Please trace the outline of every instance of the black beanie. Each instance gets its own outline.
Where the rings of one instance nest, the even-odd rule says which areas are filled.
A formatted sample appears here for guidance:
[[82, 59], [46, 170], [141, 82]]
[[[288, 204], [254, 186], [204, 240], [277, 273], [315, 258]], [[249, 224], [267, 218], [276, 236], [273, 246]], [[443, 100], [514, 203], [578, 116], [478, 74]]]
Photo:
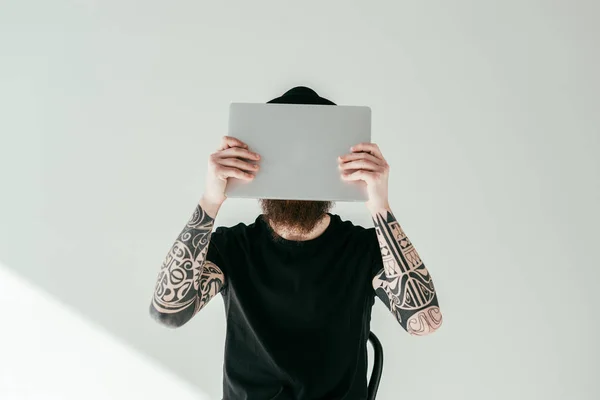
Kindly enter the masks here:
[[286, 104], [303, 104], [326, 105], [337, 105], [329, 100], [321, 97], [313, 90], [307, 87], [300, 86], [289, 90], [281, 96], [270, 101], [267, 103]]

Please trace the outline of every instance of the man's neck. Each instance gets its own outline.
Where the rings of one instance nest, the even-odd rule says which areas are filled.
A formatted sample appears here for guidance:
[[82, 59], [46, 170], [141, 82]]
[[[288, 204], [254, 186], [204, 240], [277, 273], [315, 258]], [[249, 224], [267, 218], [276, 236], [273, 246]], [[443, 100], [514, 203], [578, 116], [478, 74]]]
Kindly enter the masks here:
[[324, 216], [317, 224], [309, 233], [302, 233], [283, 227], [278, 227], [270, 223], [271, 228], [275, 231], [275, 233], [284, 239], [294, 241], [306, 241], [314, 239], [318, 237], [325, 232], [330, 223], [331, 219], [330, 214], [325, 214]]

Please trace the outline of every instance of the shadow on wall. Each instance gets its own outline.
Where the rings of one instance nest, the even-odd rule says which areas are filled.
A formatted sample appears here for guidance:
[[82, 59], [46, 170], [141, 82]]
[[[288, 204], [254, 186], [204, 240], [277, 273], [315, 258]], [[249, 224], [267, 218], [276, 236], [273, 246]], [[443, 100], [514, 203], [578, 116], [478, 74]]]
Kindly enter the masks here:
[[91, 399], [172, 398], [180, 400], [208, 400], [208, 396], [146, 357], [123, 344], [103, 328], [84, 319], [69, 307], [53, 298], [44, 291], [32, 286], [9, 271], [7, 267], [0, 264], [0, 303], [14, 305], [17, 298], [19, 307], [4, 307], [3, 320], [11, 322], [3, 326], [0, 347], [3, 361], [0, 365], [0, 398], [58, 398], [66, 400], [86, 398]]

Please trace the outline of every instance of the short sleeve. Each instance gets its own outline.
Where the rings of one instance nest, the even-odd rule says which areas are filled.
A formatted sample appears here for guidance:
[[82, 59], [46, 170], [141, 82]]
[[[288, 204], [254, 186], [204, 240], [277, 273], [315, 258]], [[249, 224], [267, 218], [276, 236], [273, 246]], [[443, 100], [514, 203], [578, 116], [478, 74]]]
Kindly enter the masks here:
[[375, 228], [367, 228], [368, 234], [367, 239], [369, 242], [370, 255], [371, 265], [370, 277], [371, 279], [380, 273], [384, 269], [380, 247]]
[[206, 260], [216, 265], [223, 273], [225, 277], [225, 287], [227, 280], [227, 267], [226, 262], [223, 256], [225, 248], [226, 242], [226, 236], [227, 228], [219, 227], [211, 234]]

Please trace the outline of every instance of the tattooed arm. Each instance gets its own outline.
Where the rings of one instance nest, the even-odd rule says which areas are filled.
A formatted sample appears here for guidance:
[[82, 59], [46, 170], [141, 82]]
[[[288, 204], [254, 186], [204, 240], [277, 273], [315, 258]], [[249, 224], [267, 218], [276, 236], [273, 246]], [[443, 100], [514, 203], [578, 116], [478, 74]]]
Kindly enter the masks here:
[[224, 280], [224, 275], [216, 265], [206, 260], [214, 219], [209, 214], [216, 215], [216, 209], [202, 200], [196, 208], [193, 215], [173, 245], [166, 257], [159, 272], [155, 290], [150, 307], [150, 315], [163, 325], [174, 328], [182, 326], [187, 322], [200, 310], [221, 290]]
[[383, 262], [384, 268], [376, 274], [372, 282], [377, 295], [388, 307], [400, 324], [409, 334], [419, 336], [426, 335], [438, 329], [442, 323], [442, 317], [439, 307], [436, 292], [430, 275], [415, 249], [388, 207], [372, 213]]
[[373, 143], [361, 143], [352, 147], [350, 153], [338, 158], [339, 167], [342, 172], [342, 179], [346, 181], [362, 181], [366, 183], [369, 200], [366, 204], [372, 215], [383, 261], [383, 267], [375, 276], [372, 282], [377, 295], [388, 307], [402, 326], [412, 335], [424, 335], [434, 331], [443, 323], [432, 279], [416, 251], [402, 230], [389, 208], [388, 195], [389, 166], [379, 147]]

